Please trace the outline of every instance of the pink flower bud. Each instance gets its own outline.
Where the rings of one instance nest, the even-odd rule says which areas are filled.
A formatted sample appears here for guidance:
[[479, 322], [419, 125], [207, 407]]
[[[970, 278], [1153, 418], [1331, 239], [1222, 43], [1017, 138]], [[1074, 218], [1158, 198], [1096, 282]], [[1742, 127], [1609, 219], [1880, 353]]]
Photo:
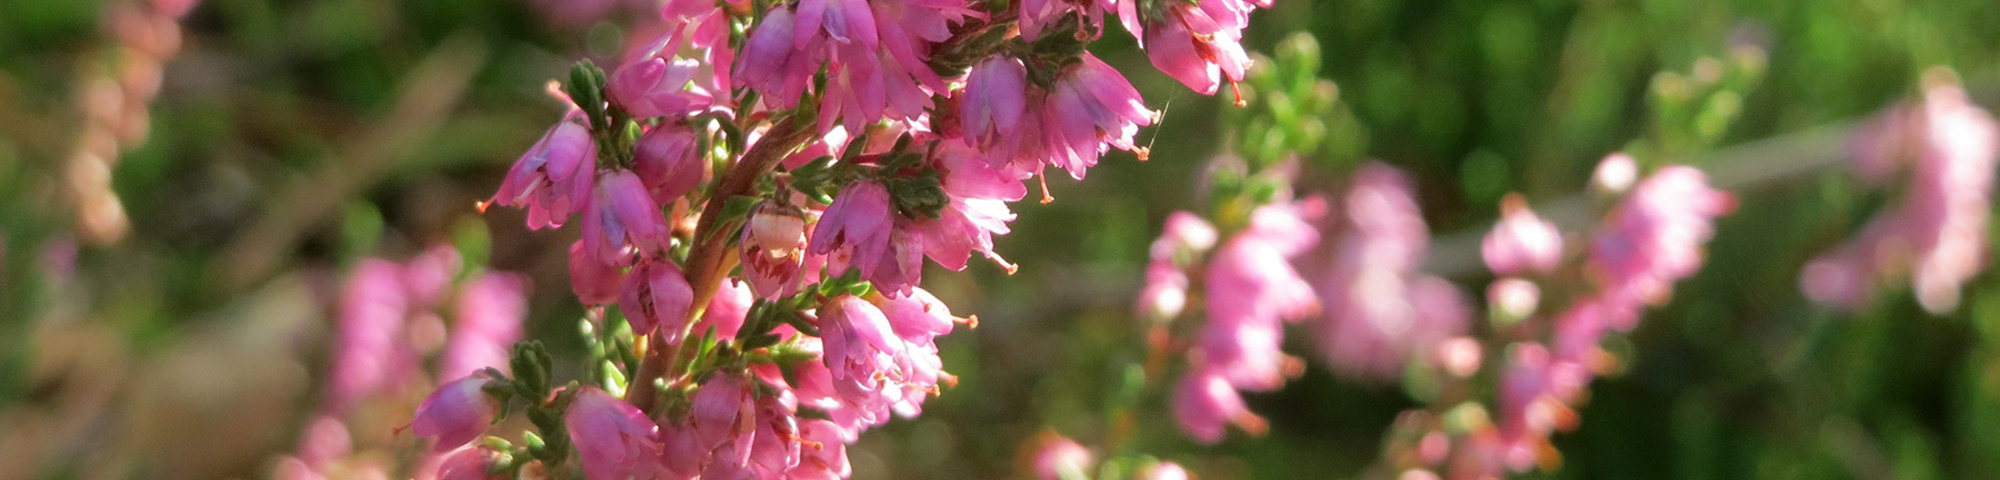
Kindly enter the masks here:
[[843, 295], [828, 301], [819, 311], [820, 329], [825, 351], [823, 360], [836, 391], [848, 402], [869, 410], [885, 407], [895, 399], [888, 383], [905, 379], [905, 342], [896, 336], [887, 319], [877, 307], [851, 295]]
[[625, 273], [622, 265], [608, 264], [603, 260], [589, 253], [585, 248], [583, 242], [579, 240], [570, 246], [568, 268], [573, 292], [584, 305], [603, 305], [617, 301], [620, 290], [625, 282]]
[[802, 437], [808, 444], [801, 449], [801, 456], [798, 466], [787, 472], [787, 477], [805, 480], [835, 480], [847, 478], [852, 472], [846, 453], [845, 435], [841, 428], [826, 420], [809, 420], [800, 422], [799, 426]]
[[1095, 459], [1087, 449], [1070, 439], [1050, 431], [1043, 433], [1033, 459], [1033, 470], [1038, 478], [1044, 480], [1061, 480], [1067, 478], [1086, 478], [1090, 476], [1090, 468], [1094, 465]]
[[1555, 225], [1535, 215], [1519, 195], [1508, 195], [1502, 202], [1502, 217], [1482, 242], [1481, 253], [1489, 268], [1496, 273], [1504, 276], [1528, 273], [1547, 274], [1555, 270], [1561, 260], [1562, 238]]
[[642, 181], [654, 202], [660, 205], [669, 205], [691, 192], [702, 182], [708, 164], [698, 148], [695, 133], [684, 126], [671, 122], [654, 127], [641, 137], [635, 149], [634, 171]]
[[555, 125], [516, 162], [492, 198], [479, 206], [483, 210], [488, 204], [498, 204], [528, 209], [527, 226], [533, 229], [560, 227], [587, 203], [595, 180], [596, 146], [587, 128], [575, 122], [564, 120]]
[[1616, 195], [1621, 194], [1630, 188], [1638, 179], [1639, 170], [1636, 162], [1630, 155], [1620, 152], [1611, 154], [1603, 159], [1596, 168], [1592, 177], [1592, 188], [1600, 192]]
[[582, 387], [575, 395], [565, 414], [564, 420], [570, 439], [575, 444], [585, 475], [594, 479], [657, 478], [665, 473], [659, 461], [662, 448], [655, 435], [657, 427], [642, 411], [603, 391], [592, 387]]
[[620, 310], [630, 324], [635, 334], [652, 334], [657, 328], [668, 343], [678, 343], [689, 318], [689, 311], [693, 298], [693, 291], [679, 267], [668, 259], [647, 259], [634, 268], [619, 297]]
[[485, 431], [498, 411], [500, 403], [484, 392], [484, 388], [494, 380], [489, 373], [480, 372], [447, 383], [441, 386], [420, 405], [411, 424], [411, 429], [416, 435], [435, 439], [434, 452], [448, 451], [469, 443]]
[[769, 299], [791, 294], [796, 289], [806, 245], [804, 213], [796, 207], [763, 203], [753, 210], [742, 234], [741, 262], [744, 266], [744, 278], [757, 297]]

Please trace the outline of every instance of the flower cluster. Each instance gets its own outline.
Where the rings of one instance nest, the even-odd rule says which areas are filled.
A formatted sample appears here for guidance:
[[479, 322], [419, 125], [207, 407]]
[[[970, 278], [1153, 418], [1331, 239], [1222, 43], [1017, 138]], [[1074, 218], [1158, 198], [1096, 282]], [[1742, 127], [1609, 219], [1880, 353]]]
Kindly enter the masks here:
[[[527, 461], [555, 469], [568, 459], [553, 435], [565, 436], [591, 478], [841, 478], [849, 474], [843, 446], [896, 415], [916, 415], [927, 398], [950, 383], [934, 339], [973, 319], [959, 317], [919, 286], [926, 262], [961, 271], [976, 253], [1012, 272], [993, 244], [1015, 217], [1008, 205], [1027, 197], [1027, 180], [1054, 166], [1079, 179], [1113, 148], [1147, 156], [1134, 136], [1158, 118], [1123, 75], [1088, 52], [1108, 11], [1117, 11], [1165, 71], [1208, 94], [1220, 79], [1239, 80], [1248, 61], [1237, 42], [1255, 5], [1238, 0], [1158, 1], [801, 0], [789, 2], [674, 0], [662, 6], [664, 24], [607, 73], [585, 62], [556, 95], [568, 110], [514, 165], [488, 204], [522, 208], [530, 229], [551, 229], [577, 222], [581, 237], [568, 248], [571, 288], [592, 313], [586, 328], [602, 370], [595, 385], [550, 386], [542, 379], [494, 378], [483, 388], [530, 400], [529, 416], [549, 439], [514, 451], [512, 469]], [[1272, 344], [1217, 345], [1210, 356], [1232, 366], [1215, 374], [1272, 385]], [[1270, 263], [1267, 242], [1293, 242], [1290, 230], [1238, 239], [1241, 262]], [[1277, 311], [1253, 299], [1238, 307], [1245, 323], [1303, 315], [1305, 306]], [[1261, 229], [1299, 229], [1267, 219]]]
[[[1712, 189], [1703, 173], [1688, 166], [1666, 166], [1637, 181], [1598, 178], [1603, 193], [1624, 195], [1604, 218], [1580, 264], [1564, 264], [1562, 234], [1514, 197], [1504, 204], [1502, 218], [1485, 240], [1482, 253], [1489, 268], [1502, 276], [1488, 288], [1490, 314], [1504, 334], [1516, 335], [1518, 340], [1505, 346], [1496, 371], [1494, 413], [1474, 400], [1458, 404], [1442, 412], [1411, 412], [1398, 419], [1387, 460], [1409, 478], [1437, 478], [1433, 471], [1449, 471], [1449, 478], [1487, 478], [1552, 464], [1557, 455], [1548, 437], [1556, 431], [1575, 427], [1577, 418], [1574, 406], [1584, 401], [1590, 381], [1613, 366], [1613, 359], [1599, 347], [1609, 333], [1635, 328], [1645, 307], [1666, 301], [1674, 283], [1693, 274], [1702, 265], [1703, 246], [1713, 234], [1713, 220], [1735, 209], [1732, 195]], [[1438, 350], [1445, 370], [1461, 383], [1479, 372], [1478, 345], [1447, 341]], [[1594, 281], [1589, 286], [1566, 294], [1573, 302], [1560, 310], [1540, 308], [1541, 289], [1562, 286], [1552, 280], [1571, 277], [1575, 271]], [[1629, 172], [1638, 177], [1630, 156], [1608, 156], [1598, 172]]]
[[[487, 382], [509, 369], [509, 346], [520, 339], [526, 311], [527, 281], [519, 275], [465, 268], [458, 249], [438, 245], [403, 263], [379, 259], [362, 260], [348, 275], [339, 296], [329, 376], [323, 405], [304, 431], [296, 454], [282, 460], [274, 477], [291, 479], [342, 478], [389, 473], [389, 466], [372, 463], [356, 453], [360, 443], [350, 436], [350, 426], [361, 431], [379, 429], [382, 408], [404, 404], [420, 385], [444, 382], [418, 409], [414, 418], [399, 416], [389, 422], [404, 422], [417, 435], [438, 438], [415, 474], [429, 479], [448, 459], [472, 455], [452, 450], [480, 436], [500, 406], [481, 391]], [[427, 358], [435, 368], [425, 372]]]
[[1864, 306], [1878, 284], [1906, 276], [1921, 306], [1932, 313], [1945, 314], [1958, 306], [1961, 286], [1985, 268], [1986, 237], [1996, 161], [2000, 161], [2000, 130], [1992, 116], [1972, 103], [1961, 88], [1949, 84], [1930, 87], [1919, 101], [1895, 107], [1865, 127], [1852, 143], [1852, 173], [1865, 184], [1880, 185], [1902, 177], [1902, 199], [1867, 223], [1852, 241], [1809, 262], [1800, 276], [1801, 287], [1811, 300], [1848, 309]]
[[1412, 184], [1396, 169], [1376, 162], [1357, 169], [1343, 200], [1342, 214], [1330, 255], [1331, 261], [1319, 291], [1326, 308], [1318, 333], [1323, 357], [1337, 371], [1353, 377], [1393, 381], [1413, 358], [1419, 358], [1444, 339], [1465, 333], [1470, 314], [1462, 293], [1447, 281], [1418, 272], [1428, 250], [1429, 234], [1416, 200]]
[[124, 208], [111, 186], [111, 174], [122, 153], [143, 143], [149, 132], [149, 105], [161, 90], [163, 67], [179, 53], [182, 45], [182, 30], [178, 20], [195, 6], [196, 0], [149, 0], [108, 2], [103, 23], [105, 34], [116, 39], [116, 44], [102, 52], [111, 71], [88, 70], [79, 84], [76, 109], [83, 122], [77, 131], [76, 144], [66, 166], [67, 183], [76, 202], [78, 231], [94, 242], [109, 243], [121, 238], [129, 227]]

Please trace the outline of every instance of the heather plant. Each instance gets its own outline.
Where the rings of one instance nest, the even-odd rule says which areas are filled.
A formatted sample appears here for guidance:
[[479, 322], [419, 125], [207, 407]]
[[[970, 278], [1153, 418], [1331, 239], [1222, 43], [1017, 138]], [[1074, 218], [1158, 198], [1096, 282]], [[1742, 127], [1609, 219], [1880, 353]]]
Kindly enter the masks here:
[[1994, 6], [1981, 2], [1463, 2], [1207, 0], [100, 0], [0, 2], [0, 478], [995, 478], [1082, 479], [1691, 477], [1982, 478], [2000, 464], [2000, 316], [1988, 262], [1996, 159]]

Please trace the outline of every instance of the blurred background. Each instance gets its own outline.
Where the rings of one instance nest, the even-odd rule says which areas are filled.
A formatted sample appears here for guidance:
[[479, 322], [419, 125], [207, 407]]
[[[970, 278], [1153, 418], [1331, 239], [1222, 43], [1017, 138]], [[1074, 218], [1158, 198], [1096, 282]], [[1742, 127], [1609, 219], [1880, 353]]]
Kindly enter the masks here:
[[[1491, 278], [1477, 264], [1476, 242], [1510, 191], [1540, 206], [1574, 203], [1597, 160], [1614, 151], [1706, 168], [1740, 197], [1741, 209], [1721, 221], [1706, 268], [1611, 349], [1624, 359], [1624, 374], [1596, 381], [1579, 430], [1558, 436], [1564, 468], [1546, 476], [1584, 478], [2000, 478], [2000, 285], [1989, 272], [1972, 282], [1955, 314], [1930, 316], [1905, 291], [1887, 291], [1858, 315], [1814, 308], [1797, 291], [1799, 266], [1850, 235], [1891, 194], [1864, 190], [1841, 173], [1842, 143], [1856, 121], [1915, 92], [1931, 66], [1949, 66], [1983, 106], [2000, 101], [2000, 3], [1987, 1], [1803, 0], [1284, 0], [1255, 15], [1245, 46], [1268, 53], [1297, 31], [1318, 39], [1315, 70], [1337, 86], [1337, 102], [1291, 115], [1280, 129], [1156, 73], [1118, 28], [1098, 53], [1127, 74], [1165, 121], [1140, 135], [1154, 146], [1150, 162], [1114, 153], [1081, 182], [1052, 178], [1053, 204], [1025, 203], [997, 250], [1022, 267], [1016, 275], [979, 262], [965, 272], [928, 271], [928, 287], [981, 326], [939, 340], [948, 369], [961, 378], [921, 415], [868, 434], [853, 452], [857, 478], [1013, 478], [1028, 440], [1047, 427], [1090, 444], [1104, 439], [1117, 377], [1145, 351], [1130, 305], [1161, 218], [1176, 209], [1200, 209], [1203, 173], [1218, 154], [1261, 155], [1304, 130], [1316, 148], [1301, 153], [1300, 193], [1331, 192], [1361, 159], [1378, 159], [1411, 172], [1435, 235], [1431, 269], [1475, 293]], [[568, 290], [564, 256], [576, 230], [527, 232], [517, 209], [474, 209], [561, 109], [543, 90], [580, 57], [606, 61], [651, 20], [649, 0], [205, 0], [179, 20], [138, 18], [117, 0], [13, 0], [0, 7], [0, 478], [265, 478], [300, 442], [325, 386], [342, 278], [363, 258], [411, 259], [433, 245], [455, 245], [467, 263], [530, 278], [526, 334], [578, 359], [580, 306]], [[1316, 364], [1284, 390], [1250, 399], [1272, 431], [1205, 448], [1182, 437], [1165, 414], [1141, 416], [1129, 448], [1185, 463], [1208, 478], [1349, 478], [1375, 461], [1395, 413], [1420, 405], [1398, 384], [1341, 379]], [[405, 462], [417, 439], [395, 430], [427, 389], [414, 387], [352, 427], [353, 444]], [[1164, 413], [1160, 391], [1140, 403]], [[559, 377], [580, 378], [586, 366], [571, 364]]]

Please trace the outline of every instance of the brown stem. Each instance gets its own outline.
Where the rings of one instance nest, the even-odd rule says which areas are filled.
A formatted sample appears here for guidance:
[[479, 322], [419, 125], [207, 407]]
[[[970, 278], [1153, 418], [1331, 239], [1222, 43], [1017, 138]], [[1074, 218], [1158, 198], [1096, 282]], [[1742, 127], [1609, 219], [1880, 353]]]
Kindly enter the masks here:
[[[752, 193], [759, 177], [770, 171], [788, 154], [811, 138], [813, 122], [810, 115], [795, 115], [778, 122], [760, 138], [718, 182], [699, 218], [684, 270], [693, 292], [689, 319], [682, 328], [689, 328], [703, 309], [717, 292], [730, 237], [717, 231], [727, 224], [721, 219], [723, 210], [731, 198]], [[685, 341], [667, 344], [662, 335], [649, 335], [646, 355], [627, 391], [627, 401], [640, 409], [650, 411], [656, 402], [656, 393], [651, 384], [669, 373]]]

